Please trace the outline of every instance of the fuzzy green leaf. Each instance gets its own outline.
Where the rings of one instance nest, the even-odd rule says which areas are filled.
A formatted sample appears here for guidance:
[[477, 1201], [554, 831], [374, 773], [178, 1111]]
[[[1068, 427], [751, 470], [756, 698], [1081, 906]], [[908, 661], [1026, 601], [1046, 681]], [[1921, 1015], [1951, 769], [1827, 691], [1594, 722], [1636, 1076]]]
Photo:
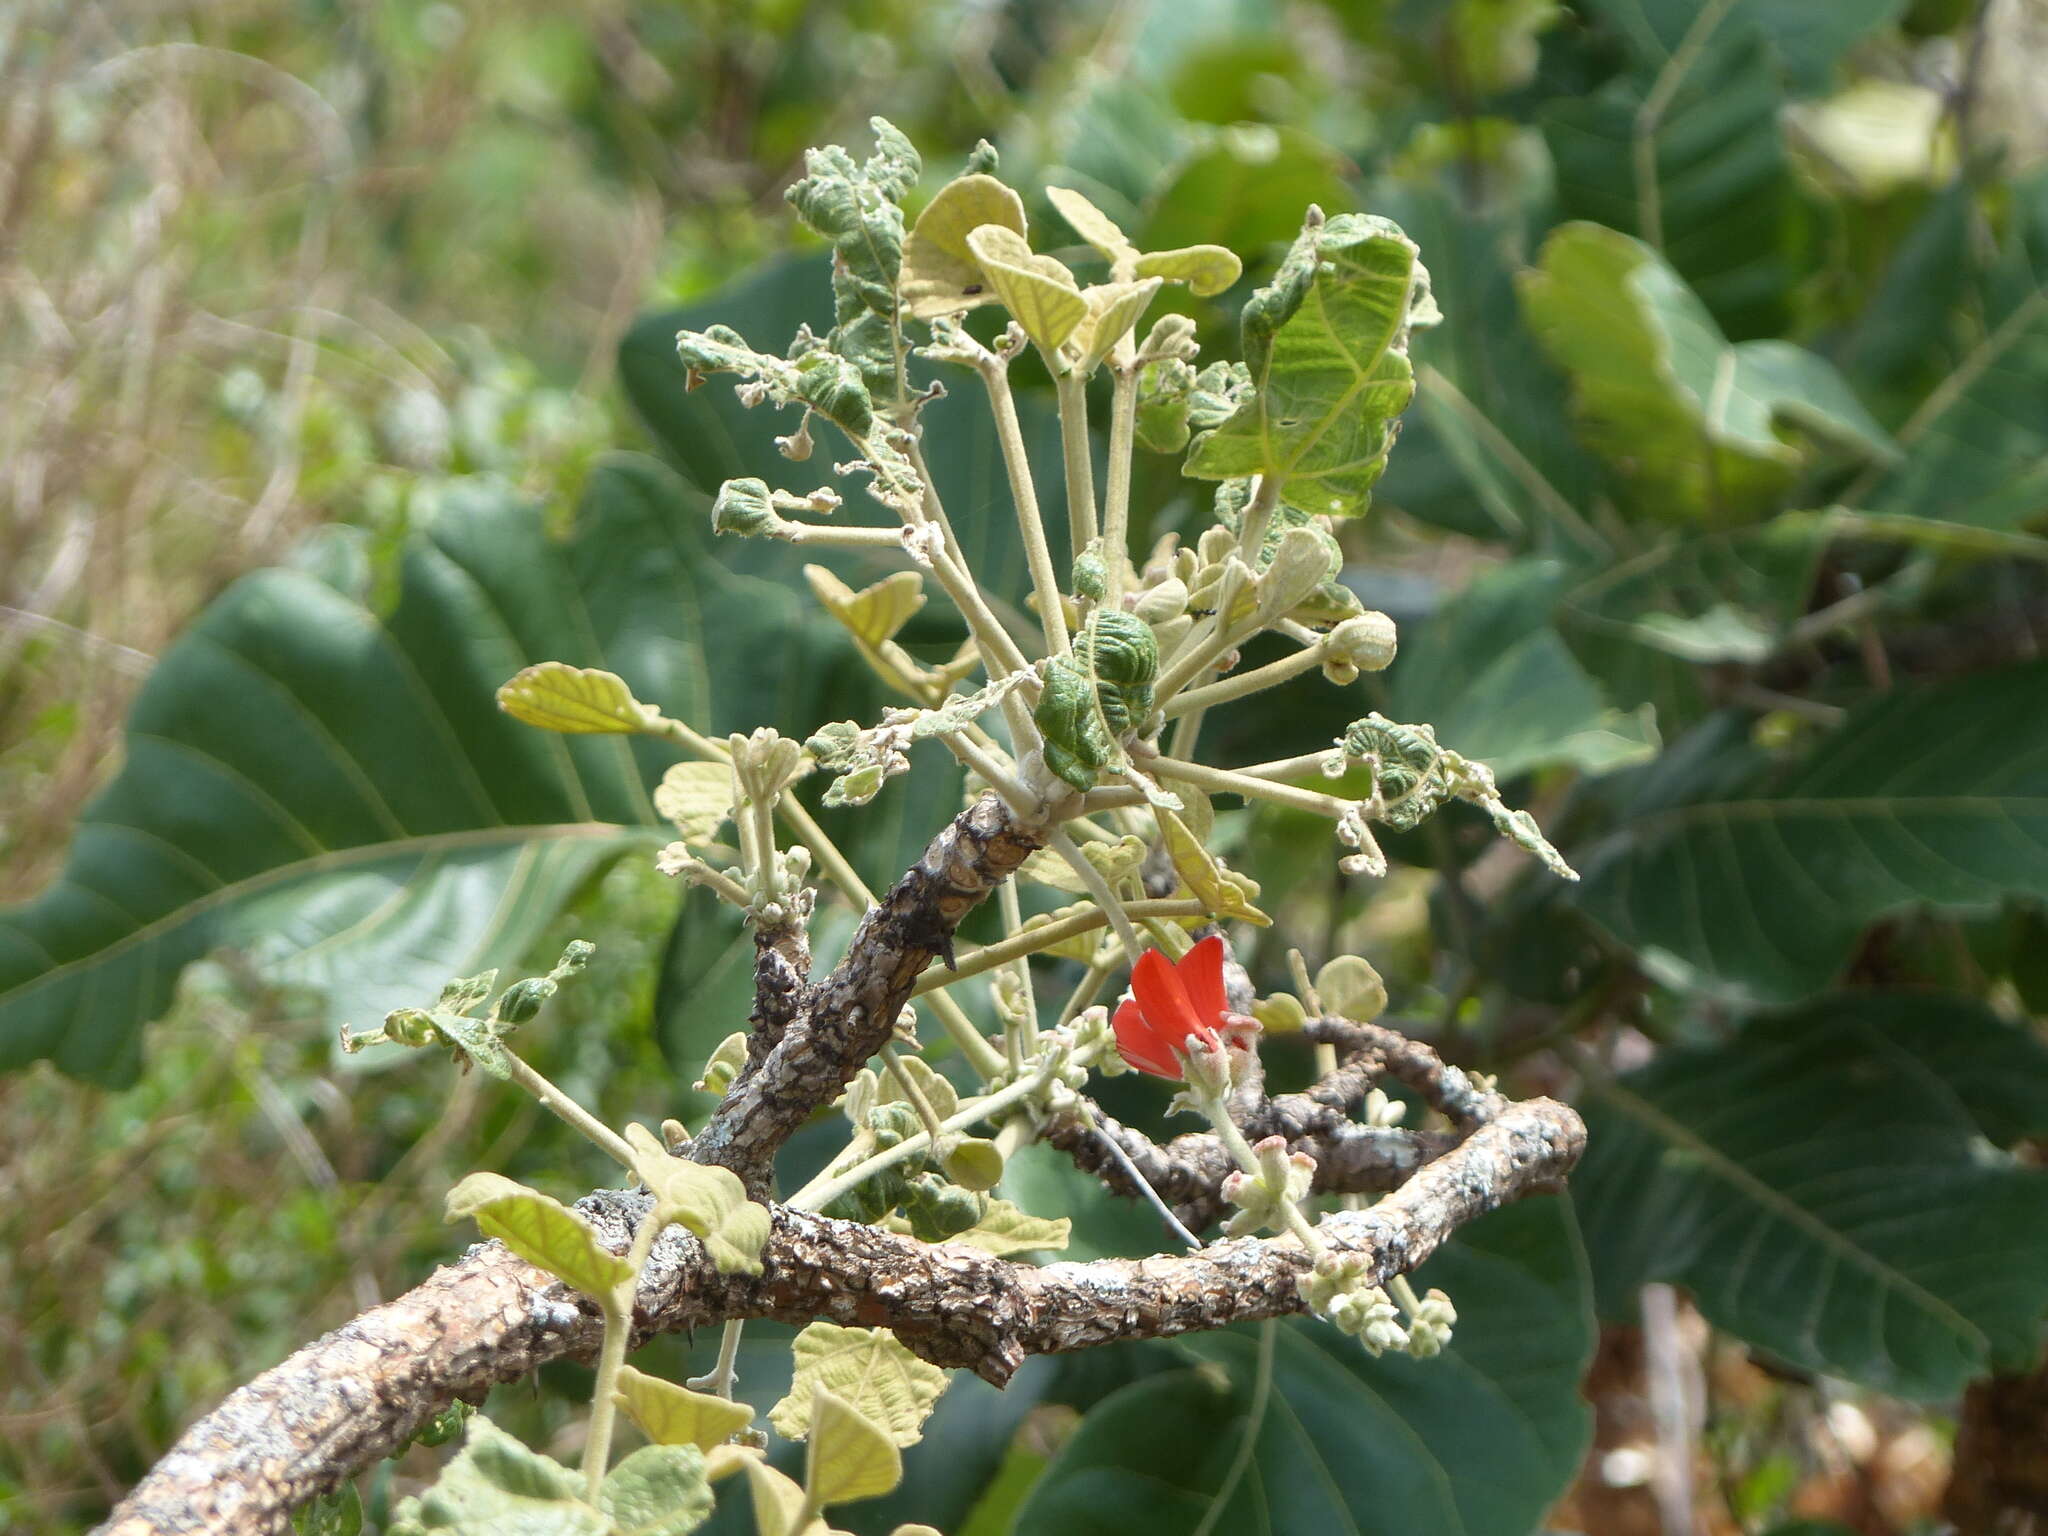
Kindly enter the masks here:
[[470, 1421], [463, 1451], [445, 1467], [432, 1487], [397, 1504], [390, 1524], [391, 1536], [428, 1536], [432, 1533], [470, 1536], [612, 1536], [613, 1524], [598, 1510], [582, 1502], [583, 1481], [579, 1474], [528, 1448], [480, 1416]]
[[968, 244], [994, 291], [1033, 342], [1049, 352], [1058, 348], [1073, 333], [1088, 312], [1072, 274], [1053, 257], [1034, 255], [1022, 236], [1002, 225], [984, 225], [967, 236]]
[[694, 1445], [662, 1444], [637, 1449], [612, 1468], [599, 1488], [598, 1507], [610, 1521], [614, 1536], [686, 1536], [709, 1518], [716, 1503], [707, 1478], [703, 1451]]
[[1364, 215], [1343, 215], [1303, 230], [1270, 286], [1261, 289], [1244, 309], [1244, 353], [1254, 391], [1223, 424], [1195, 441], [1184, 472], [1206, 480], [1275, 475], [1284, 501], [1310, 512], [1349, 516], [1365, 511], [1373, 484], [1384, 469], [1398, 419], [1415, 392], [1408, 347], [1411, 328], [1437, 318], [1415, 245], [1392, 222]]
[[659, 1446], [692, 1445], [707, 1453], [753, 1422], [753, 1410], [745, 1404], [680, 1386], [623, 1364], [617, 1382], [616, 1402], [642, 1431]]
[[877, 1497], [891, 1492], [902, 1479], [901, 1454], [889, 1431], [847, 1401], [821, 1386], [814, 1392], [807, 1462], [807, 1493], [812, 1501], [822, 1506]]
[[988, 287], [979, 262], [967, 244], [970, 233], [986, 225], [1002, 226], [1023, 237], [1028, 230], [1023, 202], [1014, 191], [989, 174], [960, 176], [943, 187], [918, 217], [903, 245], [900, 292], [909, 314], [927, 320], [996, 302], [998, 296]]
[[640, 733], [646, 730], [657, 712], [636, 700], [627, 684], [613, 672], [546, 661], [524, 669], [497, 690], [498, 707], [523, 723], [566, 734]]
[[493, 1172], [476, 1172], [465, 1177], [446, 1197], [446, 1217], [451, 1222], [471, 1217], [487, 1237], [496, 1238], [527, 1262], [544, 1269], [572, 1287], [595, 1298], [607, 1301], [619, 1286], [633, 1279], [627, 1261], [604, 1248], [584, 1218], [552, 1198]]
[[682, 840], [693, 847], [702, 847], [715, 841], [719, 828], [731, 815], [733, 799], [731, 768], [724, 763], [693, 760], [669, 765], [653, 794], [654, 810], [674, 823]]
[[771, 1219], [766, 1207], [747, 1198], [743, 1182], [729, 1169], [673, 1157], [643, 1125], [628, 1125], [625, 1135], [634, 1152], [634, 1172], [654, 1195], [659, 1220], [683, 1225], [701, 1240], [720, 1273], [761, 1274], [760, 1253], [770, 1233]]
[[835, 1394], [842, 1402], [878, 1425], [881, 1433], [896, 1445], [915, 1444], [923, 1423], [947, 1385], [948, 1373], [915, 1356], [886, 1329], [848, 1328], [817, 1321], [802, 1329], [794, 1343], [795, 1366], [789, 1393], [770, 1410], [770, 1423], [785, 1438], [802, 1440], [811, 1430], [814, 1394]]

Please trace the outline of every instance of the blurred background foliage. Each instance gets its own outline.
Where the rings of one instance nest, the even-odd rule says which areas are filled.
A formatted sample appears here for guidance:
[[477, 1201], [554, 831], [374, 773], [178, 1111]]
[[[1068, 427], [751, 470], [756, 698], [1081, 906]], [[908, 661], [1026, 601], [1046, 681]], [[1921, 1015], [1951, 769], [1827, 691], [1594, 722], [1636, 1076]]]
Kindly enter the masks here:
[[[2048, 1005], [2048, 120], [2048, 9], [2037, 0], [855, 0], [173, 1], [17, 0], [0, 22], [0, 901], [0, 1119], [0, 1517], [19, 1530], [82, 1530], [227, 1388], [454, 1252], [439, 1196], [473, 1166], [576, 1192], [608, 1172], [552, 1122], [474, 1078], [335, 1057], [333, 1031], [487, 963], [543, 968], [572, 934], [599, 941], [595, 965], [524, 1042], [544, 1071], [616, 1120], [704, 1109], [683, 1085], [745, 1010], [746, 948], [727, 918], [651, 873], [653, 756], [540, 744], [490, 711], [489, 690], [527, 659], [600, 660], [699, 725], [802, 729], [877, 707], [857, 660], [797, 596], [789, 550], [710, 546], [707, 494], [735, 473], [807, 485], [722, 389], [684, 396], [673, 331], [718, 319], [769, 347], [825, 307], [819, 254], [780, 201], [803, 151], [890, 115], [944, 174], [987, 134], [1013, 181], [1078, 186], [1150, 248], [1216, 240], [1247, 256], [1245, 285], [1189, 307], [1213, 349], [1311, 202], [1390, 214], [1419, 241], [1447, 321], [1416, 347], [1422, 390], [1371, 518], [1347, 531], [1347, 582], [1402, 623], [1402, 660], [1349, 691], [1307, 684], [1217, 715], [1208, 750], [1223, 763], [1315, 749], [1366, 707], [1422, 721], [1511, 781], [1587, 878], [1568, 890], [1495, 848], [1476, 814], [1395, 839], [1387, 881], [1339, 878], [1323, 825], [1225, 809], [1216, 830], [1280, 921], [1250, 955], [1262, 985], [1285, 986], [1284, 947], [1371, 957], [1403, 1018], [1458, 1059], [1580, 1103], [1595, 1135], [1573, 1195], [1494, 1217], [1437, 1261], [1463, 1315], [1453, 1356], [1413, 1370], [1293, 1328], [1034, 1363], [1008, 1394], [956, 1385], [896, 1502], [851, 1511], [862, 1531], [916, 1516], [955, 1532], [1155, 1530], [1816, 1531], [1976, 1530], [2048, 1493], [2029, 1435], [2048, 1286], [2048, 1061], [2038, 1019]], [[935, 458], [984, 579], [1018, 599], [1022, 569], [991, 444], [956, 401], [935, 410]], [[943, 816], [958, 783], [924, 768], [842, 830], [871, 880], [888, 879]], [[1035, 1153], [1007, 1187], [1078, 1222], [1077, 1256], [1157, 1247], [1148, 1224]], [[573, 1449], [587, 1374], [565, 1366], [500, 1394], [493, 1411], [559, 1455]], [[1202, 495], [1160, 458], [1140, 465], [1139, 510], [1156, 533], [1195, 524]], [[787, 1351], [750, 1328], [744, 1389], [772, 1401]], [[365, 1480], [373, 1517], [429, 1452]], [[930, 608], [904, 638], [935, 655], [957, 638]], [[1230, 1478], [1185, 1450], [1253, 1437]], [[1113, 1111], [1155, 1125], [1158, 1104], [1119, 1081]], [[1043, 401], [1026, 396], [1026, 429], [1057, 459]]]

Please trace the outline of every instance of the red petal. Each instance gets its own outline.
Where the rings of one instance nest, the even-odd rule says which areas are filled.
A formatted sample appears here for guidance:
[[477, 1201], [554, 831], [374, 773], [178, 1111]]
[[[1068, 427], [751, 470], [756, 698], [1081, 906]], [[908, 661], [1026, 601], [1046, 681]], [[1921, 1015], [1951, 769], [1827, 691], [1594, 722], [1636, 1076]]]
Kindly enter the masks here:
[[1113, 1025], [1119, 1052], [1130, 1065], [1150, 1074], [1176, 1080], [1183, 1077], [1179, 1059], [1161, 1042], [1145, 1018], [1139, 1003], [1134, 998], [1125, 1000], [1116, 1010]]
[[1197, 1012], [1173, 963], [1158, 949], [1149, 949], [1135, 962], [1132, 975], [1132, 989], [1148, 1024], [1164, 1045], [1178, 1047], [1190, 1036], [1202, 1033], [1205, 1021]]
[[1224, 944], [1221, 936], [1211, 934], [1193, 945], [1176, 967], [1177, 975], [1197, 1017], [1212, 1033], [1228, 1010], [1223, 974]]

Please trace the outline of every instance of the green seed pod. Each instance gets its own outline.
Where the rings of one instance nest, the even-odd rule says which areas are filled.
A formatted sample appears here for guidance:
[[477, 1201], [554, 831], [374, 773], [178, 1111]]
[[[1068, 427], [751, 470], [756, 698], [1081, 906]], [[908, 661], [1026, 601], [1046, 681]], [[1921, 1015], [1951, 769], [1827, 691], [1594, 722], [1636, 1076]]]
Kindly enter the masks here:
[[939, 1161], [947, 1177], [956, 1184], [972, 1191], [984, 1192], [994, 1188], [1000, 1182], [1004, 1169], [1004, 1159], [996, 1142], [985, 1138], [949, 1137], [939, 1150]]
[[1100, 602], [1107, 592], [1107, 574], [1103, 557], [1097, 544], [1092, 541], [1073, 564], [1071, 577], [1074, 593], [1093, 602]]

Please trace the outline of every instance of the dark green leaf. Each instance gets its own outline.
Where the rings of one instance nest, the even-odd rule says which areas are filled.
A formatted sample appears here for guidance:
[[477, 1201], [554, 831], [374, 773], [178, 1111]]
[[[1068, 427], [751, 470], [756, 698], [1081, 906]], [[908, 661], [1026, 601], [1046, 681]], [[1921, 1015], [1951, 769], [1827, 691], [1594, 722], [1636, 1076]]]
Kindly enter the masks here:
[[367, 1025], [395, 1006], [430, 1002], [448, 976], [515, 962], [568, 898], [610, 859], [662, 840], [646, 791], [672, 751], [619, 736], [565, 737], [523, 726], [496, 709], [494, 689], [528, 663], [550, 658], [615, 671], [665, 712], [724, 731], [769, 720], [792, 726], [818, 719], [843, 640], [789, 590], [722, 571], [703, 552], [705, 503], [648, 460], [617, 460], [596, 472], [568, 542], [550, 541], [538, 510], [487, 489], [457, 497], [403, 549], [396, 607], [380, 614], [360, 585], [344, 590], [294, 568], [258, 572], [229, 589], [165, 655], [133, 707], [124, 772], [86, 811], [64, 875], [37, 901], [0, 915], [0, 1067], [48, 1056], [71, 1074], [117, 1084], [137, 1072], [142, 1025], [163, 1011], [182, 966], [220, 946], [243, 948], [270, 977], [324, 991], [331, 1016]]
[[1589, 1149], [1572, 1182], [1604, 1310], [1622, 1315], [1640, 1284], [1663, 1279], [1686, 1287], [1710, 1321], [1788, 1361], [1908, 1397], [1947, 1398], [1977, 1374], [2032, 1362], [2048, 1297], [2048, 1176], [1993, 1149], [2042, 1125], [2048, 1097], [2048, 1052], [2033, 1038], [1961, 998], [1845, 994], [1795, 1013], [1762, 1019], [1724, 1046], [1666, 1052], [1648, 1067], [1594, 1087], [1587, 1109]]
[[[1470, 1227], [1423, 1269], [1417, 1284], [1442, 1286], [1460, 1309], [1453, 1347], [1438, 1360], [1369, 1359], [1355, 1342], [1325, 1326], [1296, 1320], [1192, 1338], [1183, 1348], [1205, 1364], [1141, 1379], [1094, 1407], [1035, 1488], [1016, 1525], [1017, 1536], [1264, 1531], [1280, 1536], [1338, 1531], [1523, 1536], [1574, 1475], [1589, 1438], [1590, 1415], [1576, 1388], [1592, 1346], [1583, 1261], [1567, 1204], [1543, 1198], [1510, 1208]], [[1249, 1458], [1238, 1460], [1247, 1433], [1253, 1437]]]
[[1847, 50], [1864, 37], [1897, 19], [1906, 10], [1907, 0], [1738, 0], [1730, 6], [1709, 8], [1694, 0], [1588, 0], [1588, 7], [1619, 34], [1642, 69], [1655, 72], [1665, 66], [1705, 18], [1712, 29], [1699, 38], [1708, 53], [1738, 45], [1754, 32], [1768, 40], [1796, 86], [1806, 92], [1824, 91]]
[[1706, 727], [1647, 773], [1609, 838], [1578, 855], [1584, 908], [1629, 946], [1666, 955], [1735, 993], [1790, 1002], [1819, 990], [1839, 971], [1862, 928], [1886, 913], [1925, 907], [1956, 911], [1984, 910], [2008, 895], [2048, 895], [2048, 670], [2037, 663], [1899, 691], [1857, 712], [1802, 763], [1774, 772]]

